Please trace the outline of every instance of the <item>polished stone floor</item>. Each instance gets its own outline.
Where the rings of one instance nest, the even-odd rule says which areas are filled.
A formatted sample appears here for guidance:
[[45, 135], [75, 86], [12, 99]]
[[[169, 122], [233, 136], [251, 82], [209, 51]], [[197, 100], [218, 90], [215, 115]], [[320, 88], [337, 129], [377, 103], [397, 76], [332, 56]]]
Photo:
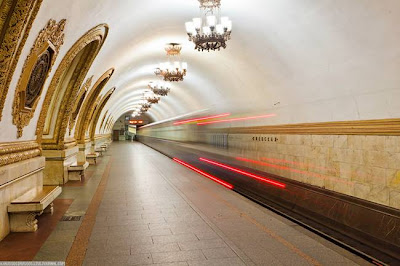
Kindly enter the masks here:
[[110, 175], [97, 215], [85, 258], [85, 264], [92, 265], [164, 264], [169, 265], [347, 265], [366, 264], [362, 260], [279, 216], [235, 193], [174, 162], [168, 158], [142, 144], [126, 142], [113, 144], [111, 152], [112, 156]]
[[83, 183], [71, 183], [63, 188], [63, 193], [57, 200], [68, 201], [68, 209], [64, 211], [64, 216], [81, 216], [80, 221], [59, 221], [53, 230], [41, 246], [34, 259], [38, 260], [67, 261], [67, 265], [168, 265], [369, 265], [364, 260], [308, 231], [294, 223], [274, 213], [179, 164], [146, 146], [137, 142], [118, 142], [112, 144], [97, 166], [90, 166], [88, 178]]

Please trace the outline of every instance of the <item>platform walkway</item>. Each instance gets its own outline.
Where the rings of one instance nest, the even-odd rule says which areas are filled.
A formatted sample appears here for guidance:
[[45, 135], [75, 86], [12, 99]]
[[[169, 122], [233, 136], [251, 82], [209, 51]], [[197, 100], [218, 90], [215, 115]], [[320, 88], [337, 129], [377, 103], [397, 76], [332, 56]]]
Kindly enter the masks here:
[[357, 257], [249, 200], [178, 164], [161, 154], [137, 142], [113, 143], [110, 174], [98, 210], [85, 257], [85, 265], [169, 264], [174, 265], [354, 265], [366, 263]]
[[[97, 166], [90, 166], [88, 177], [82, 182], [69, 182], [55, 202], [55, 215], [39, 217], [39, 230], [35, 233], [13, 233], [0, 243], [0, 260], [66, 261], [66, 265], [229, 265], [369, 265], [366, 261], [257, 204], [177, 163], [156, 151], [138, 142], [118, 142], [112, 144]], [[62, 217], [82, 217], [77, 220], [62, 221]]]

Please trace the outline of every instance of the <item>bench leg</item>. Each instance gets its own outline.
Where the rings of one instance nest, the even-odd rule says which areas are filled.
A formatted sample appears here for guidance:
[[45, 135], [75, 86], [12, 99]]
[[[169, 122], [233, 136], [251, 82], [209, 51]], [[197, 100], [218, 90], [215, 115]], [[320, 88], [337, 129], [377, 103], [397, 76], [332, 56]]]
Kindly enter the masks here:
[[38, 228], [36, 216], [41, 214], [43, 212], [24, 212], [20, 213], [11, 213], [10, 216], [10, 226], [11, 232], [35, 232]]
[[44, 210], [43, 213], [48, 214], [49, 214], [53, 215], [54, 209], [54, 204], [53, 203], [49, 204]]
[[97, 159], [95, 158], [87, 158], [87, 162], [88, 161], [90, 165], [96, 165]]
[[82, 175], [82, 171], [68, 171], [68, 174], [69, 180], [74, 181], [81, 181]]

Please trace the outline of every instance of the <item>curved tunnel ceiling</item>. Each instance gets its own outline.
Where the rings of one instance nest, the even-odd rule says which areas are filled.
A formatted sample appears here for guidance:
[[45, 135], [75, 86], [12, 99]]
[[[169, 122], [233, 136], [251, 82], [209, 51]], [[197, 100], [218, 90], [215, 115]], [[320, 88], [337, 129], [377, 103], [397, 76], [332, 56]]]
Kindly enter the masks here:
[[147, 115], [157, 121], [202, 110], [244, 113], [277, 113], [275, 117], [263, 123], [267, 124], [387, 118], [400, 117], [399, 104], [393, 99], [400, 96], [400, 45], [400, 2], [395, 0], [387, 1], [362, 1], [334, 0], [317, 1], [301, 0], [254, 0], [250, 1], [222, 0], [222, 14], [230, 17], [233, 22], [232, 40], [228, 42], [228, 49], [217, 52], [199, 52], [194, 50], [194, 45], [187, 40], [184, 23], [199, 15], [199, 4], [197, 0], [149, 0], [143, 1], [123, 0], [81, 1], [45, 0], [34, 26], [39, 27], [50, 17], [57, 19], [67, 18], [65, 45], [59, 57], [88, 29], [100, 23], [107, 23], [110, 28], [108, 37], [87, 76], [94, 75], [96, 80], [107, 68], [115, 67], [115, 73], [103, 90], [102, 95], [115, 85], [117, 89], [101, 113], [100, 118], [107, 111], [116, 120], [124, 113], [134, 108], [148, 82], [159, 79], [152, 73], [157, 64], [166, 60], [164, 45], [170, 42], [179, 42], [183, 46], [181, 59], [188, 62], [188, 73], [183, 82], [173, 83], [171, 93], [150, 109]]

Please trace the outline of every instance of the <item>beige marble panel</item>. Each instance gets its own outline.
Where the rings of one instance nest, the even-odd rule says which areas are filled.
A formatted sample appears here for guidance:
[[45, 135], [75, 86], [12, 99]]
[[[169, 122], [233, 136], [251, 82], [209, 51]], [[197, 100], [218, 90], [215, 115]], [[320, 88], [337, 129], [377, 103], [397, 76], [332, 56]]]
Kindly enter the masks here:
[[0, 167], [0, 174], [2, 182], [6, 180], [10, 180], [10, 182], [0, 184], [0, 240], [10, 233], [9, 216], [7, 210], [7, 208], [11, 201], [29, 191], [36, 193], [40, 192], [43, 186], [43, 172], [42, 170], [45, 164], [44, 156], [23, 161], [2, 167]]
[[45, 185], [63, 185], [69, 181], [68, 174], [68, 167], [73, 164], [78, 164], [78, 154], [79, 150], [78, 146], [76, 146], [71, 148], [63, 150], [46, 150], [43, 154], [46, 158], [46, 166], [44, 170], [44, 181], [43, 181]]

